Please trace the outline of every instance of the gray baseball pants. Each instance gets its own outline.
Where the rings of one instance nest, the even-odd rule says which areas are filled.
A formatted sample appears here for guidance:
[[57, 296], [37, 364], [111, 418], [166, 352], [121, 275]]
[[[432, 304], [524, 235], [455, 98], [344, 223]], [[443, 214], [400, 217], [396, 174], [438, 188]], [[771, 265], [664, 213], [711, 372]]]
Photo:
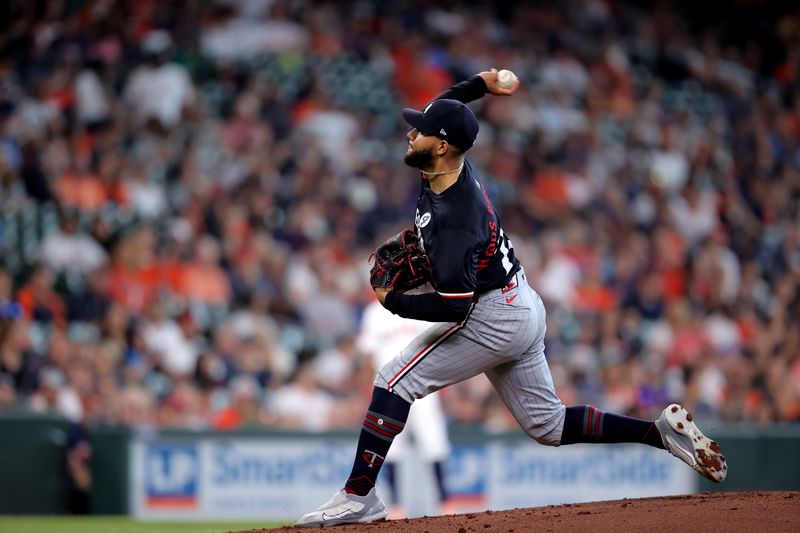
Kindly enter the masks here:
[[378, 372], [374, 384], [393, 392], [409, 402], [483, 372], [522, 428], [539, 443], [556, 446], [560, 443], [566, 408], [557, 396], [544, 351], [544, 339], [546, 328], [546, 311], [540, 297], [528, 284], [522, 269], [506, 287], [483, 293], [473, 304], [467, 319], [458, 323], [436, 323], [416, 338], [400, 353]]

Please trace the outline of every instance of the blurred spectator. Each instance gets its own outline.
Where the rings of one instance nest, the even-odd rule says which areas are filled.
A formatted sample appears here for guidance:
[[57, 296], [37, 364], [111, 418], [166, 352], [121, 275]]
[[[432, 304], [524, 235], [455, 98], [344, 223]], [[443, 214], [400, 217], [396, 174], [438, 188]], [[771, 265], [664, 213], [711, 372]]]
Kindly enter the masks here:
[[350, 390], [352, 377], [358, 362], [358, 350], [356, 349], [355, 338], [351, 336], [340, 338], [333, 347], [320, 353], [315, 359], [314, 363], [315, 369], [315, 376], [319, 384], [327, 391], [337, 396], [346, 395]]
[[89, 513], [89, 495], [92, 483], [92, 476], [90, 466], [89, 467], [92, 451], [87, 429], [83, 424], [70, 424], [67, 440], [67, 469], [69, 474], [70, 484], [68, 488], [68, 509], [70, 514], [81, 515]]
[[275, 391], [271, 400], [272, 409], [276, 417], [276, 423], [278, 427], [290, 429], [300, 429], [312, 431], [321, 431], [335, 427], [334, 410], [335, 403], [334, 398], [320, 388], [316, 378], [313, 366], [307, 361], [301, 361], [298, 365], [294, 376], [289, 383], [280, 387]]
[[29, 397], [29, 405], [34, 412], [44, 413], [59, 414], [71, 422], [77, 423], [83, 418], [83, 409], [79, 395], [70, 385], [65, 378], [64, 374], [60, 369], [53, 367], [46, 367], [40, 372], [38, 389]]
[[195, 91], [192, 81], [185, 68], [181, 65], [167, 61], [167, 56], [173, 44], [171, 36], [166, 30], [155, 29], [149, 32], [143, 40], [141, 46], [145, 61], [132, 72], [125, 89], [125, 98], [134, 117], [142, 123], [149, 124], [158, 130], [168, 130], [178, 125], [185, 111], [195, 102]]
[[17, 389], [11, 377], [8, 376], [3, 373], [0, 373], [0, 410], [10, 409], [16, 405], [17, 401]]
[[179, 279], [175, 288], [175, 294], [183, 297], [188, 300], [201, 302], [211, 306], [226, 306], [231, 297], [230, 284], [223, 270], [219, 267], [220, 257], [220, 250], [216, 240], [207, 236], [198, 239], [194, 244], [194, 254], [193, 261], [182, 267], [180, 271]]
[[[301, 49], [307, 44], [308, 32], [302, 25], [287, 17], [286, 7], [279, 2], [275, 3], [250, 2], [242, 4], [243, 11], [238, 13], [229, 6], [217, 6], [214, 11], [211, 23], [205, 26], [201, 40], [204, 52], [213, 58], [224, 60], [251, 58], [266, 53], [275, 53]], [[265, 17], [263, 12], [264, 8], [271, 8], [269, 15]]]
[[118, 397], [118, 405], [116, 406], [115, 421], [124, 426], [128, 426], [137, 430], [146, 430], [153, 427], [156, 423], [155, 400], [152, 395], [145, 388], [133, 386], [124, 389]]
[[56, 188], [57, 197], [61, 205], [68, 209], [74, 209], [87, 213], [97, 213], [109, 199], [109, 192], [98, 174], [91, 161], [87, 146], [77, 146], [78, 153], [72, 156], [73, 163], [62, 174], [57, 177]]
[[109, 290], [110, 276], [107, 268], [102, 268], [88, 273], [85, 289], [71, 298], [68, 302], [68, 313], [70, 321], [83, 322], [94, 322], [99, 324], [108, 316], [109, 310], [112, 304], [109, 294]]
[[28, 142], [22, 146], [22, 164], [20, 170], [20, 176], [24, 184], [25, 191], [30, 198], [41, 203], [52, 201], [55, 197], [51, 184], [42, 166], [40, 156], [34, 143]]
[[62, 329], [67, 323], [66, 307], [63, 300], [53, 289], [53, 276], [49, 269], [42, 265], [37, 265], [33, 269], [27, 282], [17, 293], [17, 299], [21, 305], [26, 319], [46, 324], [51, 324]]
[[62, 217], [59, 230], [52, 233], [45, 238], [41, 245], [41, 261], [54, 272], [68, 271], [86, 275], [102, 266], [106, 261], [106, 254], [98, 243], [90, 236], [78, 230], [79, 219], [76, 212], [66, 212]]
[[230, 405], [215, 413], [212, 420], [211, 427], [218, 430], [230, 430], [261, 425], [269, 421], [268, 415], [260, 405], [260, 387], [254, 378], [243, 374], [231, 380], [230, 395]]
[[111, 103], [98, 73], [102, 69], [97, 60], [86, 62], [84, 67], [75, 78], [74, 85], [76, 117], [91, 129], [97, 129], [107, 123], [111, 114]]
[[145, 167], [129, 164], [120, 169], [121, 177], [125, 184], [125, 198], [139, 217], [144, 220], [153, 220], [164, 214], [167, 207], [167, 201], [163, 186], [151, 179]]
[[196, 430], [206, 429], [208, 425], [205, 411], [207, 407], [203, 402], [203, 397], [195, 384], [183, 378], [175, 383], [168, 395], [164, 399], [159, 414], [159, 427], [186, 428]]
[[160, 287], [166, 284], [168, 280], [164, 279], [164, 270], [156, 259], [155, 236], [152, 227], [146, 226], [132, 228], [129, 233], [119, 238], [114, 247], [111, 257], [109, 292], [112, 299], [134, 313], [141, 313], [147, 301], [155, 297]]
[[14, 281], [10, 273], [0, 267], [0, 306], [2, 306], [2, 314], [0, 318], [5, 319], [20, 318], [14, 316], [14, 309], [11, 307], [13, 303], [13, 295]]
[[157, 297], [150, 300], [146, 305], [144, 313], [144, 320], [140, 326], [145, 348], [154, 354], [161, 369], [174, 376], [185, 376], [194, 372], [196, 366], [197, 354], [195, 349], [184, 335], [177, 322], [169, 316], [164, 303]]
[[13, 386], [13, 389], [22, 394], [31, 394], [39, 388], [40, 376], [43, 367], [41, 356], [34, 352], [28, 336], [28, 322], [6, 318], [1, 318], [2, 324], [0, 334], [0, 377]]

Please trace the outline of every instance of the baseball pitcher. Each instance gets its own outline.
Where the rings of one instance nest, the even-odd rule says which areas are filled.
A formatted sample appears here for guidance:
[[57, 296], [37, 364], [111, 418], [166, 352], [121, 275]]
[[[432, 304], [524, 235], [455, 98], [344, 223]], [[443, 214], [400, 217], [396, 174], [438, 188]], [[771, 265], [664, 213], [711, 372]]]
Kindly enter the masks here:
[[[702, 434], [687, 411], [676, 403], [667, 407], [655, 422], [608, 413], [590, 405], [564, 406], [556, 395], [544, 351], [546, 313], [541, 298], [530, 286], [496, 210], [465, 154], [474, 144], [480, 126], [466, 103], [487, 95], [512, 95], [520, 82], [507, 87], [498, 82], [497, 71], [492, 68], [451, 87], [422, 110], [404, 109], [402, 115], [411, 127], [404, 162], [420, 171], [422, 179], [413, 230], [406, 230], [377, 249], [371, 279], [378, 300], [394, 315], [437, 323], [417, 337], [376, 374], [372, 399], [363, 422], [351, 475], [330, 501], [299, 519], [299, 525], [314, 526], [375, 521], [386, 517], [386, 506], [374, 489], [377, 475], [394, 438], [404, 429], [412, 402], [428, 394], [484, 372], [521, 427], [540, 444], [556, 446], [578, 443], [640, 443], [667, 450], [713, 482], [722, 482], [728, 469], [718, 444]], [[405, 290], [429, 281], [434, 292], [410, 295]]]

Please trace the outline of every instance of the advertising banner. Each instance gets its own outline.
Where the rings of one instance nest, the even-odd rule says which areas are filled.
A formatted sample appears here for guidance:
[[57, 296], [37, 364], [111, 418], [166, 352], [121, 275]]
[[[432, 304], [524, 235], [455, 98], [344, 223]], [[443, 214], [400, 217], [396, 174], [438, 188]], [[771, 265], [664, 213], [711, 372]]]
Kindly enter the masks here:
[[[314, 438], [202, 437], [191, 439], [134, 440], [131, 456], [132, 509], [137, 517], [159, 519], [243, 519], [292, 520], [325, 502], [342, 486], [351, 469], [354, 452], [352, 438]], [[462, 511], [491, 509], [495, 510], [556, 504], [690, 493], [696, 490], [696, 473], [664, 451], [637, 445], [578, 445], [552, 449], [526, 440], [508, 439], [465, 444], [455, 443], [446, 465], [446, 486]], [[423, 475], [401, 489], [409, 516], [436, 513], [436, 493], [430, 478]], [[425, 471], [416, 458], [415, 472]], [[385, 496], [385, 483], [379, 482], [380, 491]]]
[[452, 496], [471, 509], [505, 509], [556, 504], [692, 493], [696, 488], [696, 473], [665, 451], [641, 445], [575, 445], [556, 448], [541, 446], [523, 441], [500, 441], [491, 443], [455, 447], [447, 465], [447, 484]]
[[205, 438], [194, 440], [159, 440], [134, 442], [132, 451], [131, 490], [133, 513], [140, 518], [243, 519], [255, 518], [274, 519], [292, 519], [329, 499], [347, 477], [352, 466], [354, 444], [349, 440], [294, 439], [290, 440], [243, 438], [238, 437], [233, 439]]

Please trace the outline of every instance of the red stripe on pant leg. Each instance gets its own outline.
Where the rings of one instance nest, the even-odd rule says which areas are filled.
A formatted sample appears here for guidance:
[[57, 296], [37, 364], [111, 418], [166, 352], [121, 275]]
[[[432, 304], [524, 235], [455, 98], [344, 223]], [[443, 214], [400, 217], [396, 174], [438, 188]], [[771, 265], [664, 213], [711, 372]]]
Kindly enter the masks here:
[[600, 441], [600, 418], [602, 413], [598, 408], [596, 411], [596, 419], [594, 427], [596, 440]]
[[455, 329], [461, 326], [461, 323], [457, 323], [438, 337], [419, 352], [388, 382], [389, 387], [392, 387], [395, 382], [402, 376], [406, 369], [415, 364], [418, 359], [424, 355], [427, 351]]
[[[651, 423], [651, 424], [648, 428], [648, 429], [642, 438], [643, 443], [644, 442], [647, 442], [647, 438], [651, 430], [655, 428], [655, 423]], [[659, 435], [660, 437], [660, 432]]]

